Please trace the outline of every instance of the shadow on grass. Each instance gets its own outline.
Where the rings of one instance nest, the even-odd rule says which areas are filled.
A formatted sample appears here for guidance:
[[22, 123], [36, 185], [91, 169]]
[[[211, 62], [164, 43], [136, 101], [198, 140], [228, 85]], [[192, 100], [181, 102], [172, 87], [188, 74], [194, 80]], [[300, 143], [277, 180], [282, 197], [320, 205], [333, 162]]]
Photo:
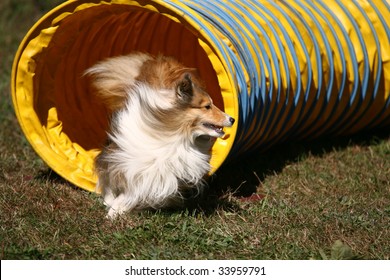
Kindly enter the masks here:
[[50, 168], [40, 171], [34, 176], [34, 180], [41, 182], [49, 182], [51, 186], [52, 185], [56, 185], [58, 184], [65, 185], [70, 188], [74, 190], [81, 190], [80, 188], [74, 185], [62, 177], [53, 170]]
[[241, 156], [234, 160], [223, 165], [213, 176], [210, 181], [208, 190], [212, 192], [214, 196], [219, 197], [227, 192], [231, 192], [238, 197], [250, 197], [255, 193], [259, 185], [264, 181], [267, 176], [279, 173], [283, 170], [286, 165], [297, 162], [309, 155], [320, 157], [330, 152], [345, 149], [350, 146], [355, 145], [363, 147], [375, 144], [390, 137], [390, 129], [386, 129], [376, 130], [349, 136], [325, 137], [311, 141], [291, 142], [286, 142], [275, 146], [264, 152], [255, 152], [245, 156]]
[[38, 173], [34, 178], [35, 180], [42, 181], [48, 181], [52, 183], [62, 183], [66, 184], [67, 182], [66, 180], [56, 173], [56, 172], [49, 168], [49, 169], [39, 171]]

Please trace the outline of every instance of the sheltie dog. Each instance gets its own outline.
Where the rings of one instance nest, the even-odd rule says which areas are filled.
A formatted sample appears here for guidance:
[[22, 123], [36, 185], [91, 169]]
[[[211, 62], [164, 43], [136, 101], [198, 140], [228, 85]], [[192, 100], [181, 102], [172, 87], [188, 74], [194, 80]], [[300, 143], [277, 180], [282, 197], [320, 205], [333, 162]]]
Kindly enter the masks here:
[[155, 56], [143, 53], [133, 53], [128, 55], [110, 58], [97, 63], [86, 71], [98, 96], [112, 113], [107, 144], [96, 158], [95, 167], [98, 178], [97, 189], [101, 190], [104, 202], [108, 209], [108, 217], [113, 218], [127, 211], [150, 208], [155, 209], [178, 206], [183, 204], [182, 192], [190, 189], [201, 190], [204, 185], [204, 179], [210, 168], [211, 147], [217, 138], [225, 135], [223, 128], [232, 126], [235, 120], [214, 105], [195, 69], [186, 67], [171, 57]]

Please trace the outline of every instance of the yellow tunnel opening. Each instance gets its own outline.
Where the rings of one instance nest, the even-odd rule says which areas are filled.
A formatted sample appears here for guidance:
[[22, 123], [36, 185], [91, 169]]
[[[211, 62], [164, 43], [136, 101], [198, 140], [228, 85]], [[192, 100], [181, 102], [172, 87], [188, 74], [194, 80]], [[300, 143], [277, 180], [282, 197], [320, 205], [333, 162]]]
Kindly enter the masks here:
[[[87, 77], [83, 76], [85, 70], [104, 58], [127, 54], [134, 51], [148, 52], [154, 55], [161, 54], [174, 57], [187, 66], [197, 68], [215, 104], [233, 117], [238, 119], [236, 90], [226, 64], [204, 34], [185, 18], [163, 4], [143, 5], [135, 1], [111, 1], [117, 4], [103, 2], [78, 5], [73, 2], [67, 2], [48, 13], [27, 34], [19, 49], [15, 59], [12, 77], [12, 91], [15, 110], [23, 131], [37, 153], [54, 171], [77, 186], [90, 191], [95, 191], [96, 177], [94, 173], [94, 159], [106, 141], [109, 115], [106, 109], [95, 96]], [[217, 141], [213, 148], [211, 164], [213, 173], [223, 163], [233, 143], [236, 127], [227, 130], [231, 138]]]

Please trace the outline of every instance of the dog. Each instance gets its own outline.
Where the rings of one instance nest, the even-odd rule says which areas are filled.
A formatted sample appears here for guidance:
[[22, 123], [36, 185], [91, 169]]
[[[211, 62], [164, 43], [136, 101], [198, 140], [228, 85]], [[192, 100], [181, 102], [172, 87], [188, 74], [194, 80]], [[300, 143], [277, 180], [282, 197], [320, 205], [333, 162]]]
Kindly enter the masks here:
[[97, 189], [101, 191], [104, 202], [108, 209], [108, 217], [112, 219], [126, 212], [134, 210], [171, 208], [183, 205], [184, 199], [182, 194], [187, 190], [201, 190], [205, 185], [205, 177], [210, 169], [211, 148], [217, 137], [221, 138], [225, 135], [223, 128], [232, 126], [235, 120], [215, 106], [196, 70], [184, 66], [174, 58], [161, 55], [156, 56], [137, 52], [100, 61], [85, 72], [91, 79], [92, 85], [97, 95], [112, 114], [107, 143], [95, 160], [95, 168], [98, 178]]

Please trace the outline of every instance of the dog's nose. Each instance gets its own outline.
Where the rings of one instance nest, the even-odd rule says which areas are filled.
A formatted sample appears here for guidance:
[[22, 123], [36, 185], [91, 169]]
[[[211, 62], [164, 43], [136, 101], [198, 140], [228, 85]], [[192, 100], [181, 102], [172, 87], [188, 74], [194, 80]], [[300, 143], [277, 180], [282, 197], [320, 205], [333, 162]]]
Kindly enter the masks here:
[[235, 120], [234, 118], [230, 117], [229, 120], [232, 125], [234, 124]]

